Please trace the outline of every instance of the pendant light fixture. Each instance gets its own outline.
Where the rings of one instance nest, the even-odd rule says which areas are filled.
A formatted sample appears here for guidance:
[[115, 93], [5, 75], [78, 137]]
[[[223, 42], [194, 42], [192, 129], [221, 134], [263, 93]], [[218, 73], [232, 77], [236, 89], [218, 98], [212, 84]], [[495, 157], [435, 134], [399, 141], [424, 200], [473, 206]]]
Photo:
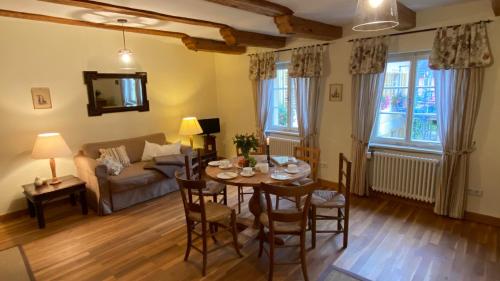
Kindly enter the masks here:
[[132, 62], [133, 61], [132, 52], [128, 49], [126, 47], [125, 31], [124, 24], [128, 22], [126, 19], [119, 19], [116, 21], [122, 25], [123, 49], [120, 49], [118, 53], [119, 55], [120, 60], [123, 64], [125, 66], [121, 68], [128, 69], [129, 69]]
[[358, 0], [354, 21], [354, 25], [352, 29], [355, 31], [378, 31], [393, 28], [399, 25], [397, 6], [397, 0]]

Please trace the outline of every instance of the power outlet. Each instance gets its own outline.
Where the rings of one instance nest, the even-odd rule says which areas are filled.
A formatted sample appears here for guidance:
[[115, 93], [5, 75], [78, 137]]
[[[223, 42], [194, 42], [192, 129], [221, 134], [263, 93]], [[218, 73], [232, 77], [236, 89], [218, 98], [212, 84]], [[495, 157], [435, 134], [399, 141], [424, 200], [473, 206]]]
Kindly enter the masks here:
[[483, 195], [483, 191], [479, 189], [473, 189], [469, 188], [468, 190], [467, 188], [467, 194], [471, 196], [482, 197]]
[[321, 162], [320, 165], [320, 167], [324, 169], [328, 168], [328, 164], [325, 162]]

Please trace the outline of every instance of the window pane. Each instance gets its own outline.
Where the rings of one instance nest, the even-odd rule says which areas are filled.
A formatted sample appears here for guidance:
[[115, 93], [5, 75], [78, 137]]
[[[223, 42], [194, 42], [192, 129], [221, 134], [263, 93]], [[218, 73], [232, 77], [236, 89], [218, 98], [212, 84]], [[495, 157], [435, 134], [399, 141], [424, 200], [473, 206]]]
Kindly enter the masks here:
[[391, 88], [389, 89], [384, 89], [381, 98], [379, 110], [382, 112], [397, 112], [406, 113], [408, 105], [408, 88]]
[[438, 142], [439, 140], [438, 134], [437, 117], [436, 115], [420, 114], [415, 114], [413, 118], [412, 131], [412, 140], [419, 141], [427, 141]]
[[419, 59], [417, 62], [415, 82], [415, 91], [413, 111], [413, 116], [411, 134], [411, 139], [415, 141], [422, 141], [439, 142], [437, 119], [437, 110], [436, 101], [434, 72], [428, 67], [428, 59]]
[[398, 113], [383, 113], [379, 113], [379, 114], [376, 126], [376, 136], [382, 138], [389, 138], [404, 139], [406, 132], [406, 114]]
[[384, 88], [393, 87], [408, 87], [409, 85], [410, 72], [411, 62], [409, 61], [399, 61], [397, 62], [389, 62], [387, 65], [385, 76]]
[[297, 104], [296, 91], [294, 83], [294, 81], [291, 81], [290, 86], [290, 92], [291, 98], [290, 96], [291, 110], [291, 127], [295, 129], [299, 128], [298, 127], [297, 112]]
[[288, 98], [287, 94], [288, 82], [288, 73], [287, 68], [282, 66], [278, 65], [277, 74], [273, 84], [273, 90], [271, 102], [272, 102], [271, 109], [272, 107], [272, 127], [288, 127]]

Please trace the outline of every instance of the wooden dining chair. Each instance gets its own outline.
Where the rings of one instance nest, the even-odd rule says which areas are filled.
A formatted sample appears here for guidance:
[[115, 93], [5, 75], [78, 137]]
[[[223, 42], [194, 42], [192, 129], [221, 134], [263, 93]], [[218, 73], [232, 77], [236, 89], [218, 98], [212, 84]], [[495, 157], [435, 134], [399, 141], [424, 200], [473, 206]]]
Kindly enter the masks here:
[[[253, 195], [253, 189], [250, 191], [245, 191], [245, 187], [241, 186], [238, 186], [238, 213], [241, 213], [241, 205], [244, 201], [244, 195]], [[250, 152], [250, 155], [260, 155], [265, 154], [265, 150], [263, 146], [257, 146], [259, 147], [255, 150]], [[236, 152], [238, 157], [242, 156], [242, 153], [240, 148], [238, 147], [236, 147]]]
[[[225, 205], [209, 201], [205, 202], [203, 192], [206, 188], [206, 182], [202, 180], [189, 180], [182, 178], [179, 172], [176, 172], [176, 178], [179, 185], [185, 213], [187, 230], [187, 246], [184, 259], [186, 262], [190, 254], [191, 248], [203, 254], [202, 275], [206, 275], [207, 260], [208, 254], [225, 246], [232, 244], [239, 257], [242, 257], [237, 240], [236, 219], [236, 214], [234, 210]], [[218, 242], [215, 236], [217, 232], [215, 227], [220, 227], [232, 234], [232, 241], [219, 245], [216, 247], [208, 250], [207, 241], [210, 236], [216, 244]], [[200, 239], [202, 240], [202, 248], [200, 249], [192, 243]], [[195, 229], [197, 226], [201, 226], [201, 233]], [[193, 200], [193, 196], [197, 196], [198, 200]]]
[[[203, 196], [207, 197], [208, 196], [213, 198], [213, 202], [222, 203], [227, 206], [227, 190], [226, 185], [212, 180], [206, 180], [206, 188], [202, 191]], [[185, 170], [186, 178], [192, 180], [203, 180], [203, 162], [200, 156], [201, 150], [197, 148], [195, 159], [196, 159], [194, 164], [192, 160], [187, 154], [185, 157]], [[218, 198], [219, 196], [223, 196], [219, 202]]]
[[[310, 185], [302, 186], [279, 186], [262, 183], [260, 187], [265, 196], [266, 206], [266, 211], [261, 214], [259, 218], [260, 224], [260, 229], [259, 258], [264, 251], [269, 257], [269, 271], [268, 280], [273, 280], [274, 265], [280, 265], [300, 263], [302, 268], [302, 272], [305, 280], [308, 280], [306, 257], [306, 246], [305, 246], [308, 217], [312, 192], [314, 191], [314, 186]], [[293, 246], [300, 246], [300, 262], [275, 263], [275, 249]], [[300, 208], [286, 209], [277, 209], [272, 205], [271, 195], [277, 196], [298, 198], [303, 200], [304, 204]], [[300, 241], [299, 245], [287, 245], [279, 246], [275, 244], [275, 237], [278, 235], [295, 236], [300, 236]], [[265, 249], [264, 242], [266, 238], [269, 245], [269, 250]], [[267, 229], [268, 235], [265, 234]]]
[[[309, 164], [311, 169], [311, 173], [309, 177], [302, 179], [291, 184], [296, 186], [299, 185], [312, 184], [317, 182], [319, 166], [320, 158], [320, 149], [312, 147], [294, 146], [294, 157], [299, 160], [301, 160]], [[280, 200], [285, 200], [293, 202], [297, 205], [301, 203], [295, 199], [297, 198], [281, 197], [275, 197], [275, 203], [278, 209], [279, 207]]]
[[[340, 153], [339, 158], [338, 187], [337, 191], [323, 189], [314, 191], [311, 203], [311, 213], [310, 217], [311, 221], [312, 241], [312, 247], [315, 248], [316, 244], [316, 233], [328, 233], [343, 234], [343, 249], [347, 248], [348, 243], [349, 229], [350, 190], [351, 174], [351, 167], [352, 163], [345, 157], [343, 153]], [[317, 220], [337, 220], [337, 230], [317, 230]], [[318, 209], [337, 209], [337, 216], [318, 214]]]

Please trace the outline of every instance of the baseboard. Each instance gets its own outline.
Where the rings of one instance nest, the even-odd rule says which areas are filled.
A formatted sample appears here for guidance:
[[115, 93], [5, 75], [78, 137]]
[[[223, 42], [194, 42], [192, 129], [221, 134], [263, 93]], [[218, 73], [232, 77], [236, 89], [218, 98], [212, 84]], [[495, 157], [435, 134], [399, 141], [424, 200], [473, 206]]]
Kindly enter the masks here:
[[464, 219], [468, 221], [489, 225], [497, 227], [500, 227], [500, 218], [495, 217], [481, 214], [477, 213], [471, 212], [466, 211], [464, 215]]
[[337, 189], [338, 187], [338, 183], [322, 179], [318, 179], [318, 185], [326, 189]]

